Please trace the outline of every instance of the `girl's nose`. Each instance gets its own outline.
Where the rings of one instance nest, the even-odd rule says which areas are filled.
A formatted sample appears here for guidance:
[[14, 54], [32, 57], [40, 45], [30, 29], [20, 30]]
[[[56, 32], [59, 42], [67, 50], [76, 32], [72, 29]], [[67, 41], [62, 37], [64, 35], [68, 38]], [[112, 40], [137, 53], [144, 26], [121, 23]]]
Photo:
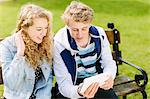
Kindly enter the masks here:
[[41, 36], [46, 36], [47, 31], [43, 30], [41, 33]]

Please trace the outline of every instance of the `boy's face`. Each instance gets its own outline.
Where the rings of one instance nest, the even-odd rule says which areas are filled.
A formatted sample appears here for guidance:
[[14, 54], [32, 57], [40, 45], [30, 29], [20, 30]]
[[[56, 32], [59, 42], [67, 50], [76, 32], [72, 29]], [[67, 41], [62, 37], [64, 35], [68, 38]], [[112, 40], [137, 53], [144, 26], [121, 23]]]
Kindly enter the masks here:
[[69, 31], [72, 37], [73, 39], [74, 37], [74, 39], [77, 43], [81, 43], [86, 41], [89, 37], [89, 31], [90, 23], [85, 23], [77, 22], [70, 20], [68, 26]]

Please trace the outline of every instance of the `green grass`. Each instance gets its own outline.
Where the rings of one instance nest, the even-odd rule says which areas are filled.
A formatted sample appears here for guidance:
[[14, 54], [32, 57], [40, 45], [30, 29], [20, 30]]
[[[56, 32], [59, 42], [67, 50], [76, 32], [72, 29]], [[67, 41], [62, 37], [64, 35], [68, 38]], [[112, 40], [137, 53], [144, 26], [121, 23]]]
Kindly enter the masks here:
[[[148, 74], [149, 77], [150, 75], [150, 28], [149, 30], [150, 22], [150, 0], [85, 0], [79, 0], [91, 6], [94, 10], [95, 11], [93, 24], [106, 28], [108, 22], [114, 22], [117, 29], [120, 31], [121, 35], [121, 41], [120, 50], [121, 48], [123, 58], [140, 66], [145, 69]], [[0, 38], [3, 38], [11, 34], [15, 28], [17, 17], [18, 12], [21, 5], [29, 1], [27, 0], [19, 0], [16, 2], [12, 1], [0, 3]], [[52, 11], [54, 17], [53, 20], [53, 31], [54, 33], [64, 26], [63, 22], [60, 18], [65, 8], [69, 3], [72, 0], [30, 0], [31, 3], [37, 4]], [[121, 75], [126, 74], [132, 77], [131, 73], [135, 73], [133, 69], [127, 66], [124, 65], [119, 67], [120, 71], [119, 69]], [[141, 99], [141, 95], [140, 93], [136, 93], [136, 94], [129, 95], [129, 99]], [[148, 94], [148, 98], [150, 98], [150, 83], [147, 84], [146, 90]]]

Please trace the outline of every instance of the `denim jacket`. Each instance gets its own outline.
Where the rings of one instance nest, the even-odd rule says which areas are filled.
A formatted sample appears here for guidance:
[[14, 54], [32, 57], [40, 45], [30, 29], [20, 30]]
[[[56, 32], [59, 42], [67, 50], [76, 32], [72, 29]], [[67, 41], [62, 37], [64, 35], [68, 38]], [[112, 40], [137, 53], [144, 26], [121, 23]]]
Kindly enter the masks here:
[[[16, 34], [13, 35], [0, 42], [0, 64], [2, 67], [2, 71], [4, 83], [4, 97], [8, 99], [29, 99], [29, 98], [31, 95], [32, 94], [35, 81], [35, 74], [34, 70], [27, 61], [26, 61], [24, 56], [17, 56], [16, 54], [17, 50], [16, 46], [15, 41]], [[36, 99], [49, 99], [51, 98], [52, 80], [52, 72], [50, 64], [48, 62], [44, 61], [40, 66], [42, 70], [44, 76], [42, 77], [36, 85], [35, 88], [35, 93]]]

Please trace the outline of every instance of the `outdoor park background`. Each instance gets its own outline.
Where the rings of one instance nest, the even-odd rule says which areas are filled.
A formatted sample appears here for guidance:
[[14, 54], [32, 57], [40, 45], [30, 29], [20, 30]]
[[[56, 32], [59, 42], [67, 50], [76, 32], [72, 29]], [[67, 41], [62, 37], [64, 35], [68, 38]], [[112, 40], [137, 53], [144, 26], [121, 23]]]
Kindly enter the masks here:
[[[104, 28], [107, 28], [107, 24], [108, 22], [112, 22], [114, 23], [116, 28], [120, 31], [121, 35], [121, 39], [120, 50], [122, 51], [122, 55], [124, 59], [136, 64], [142, 67], [147, 72], [149, 77], [150, 77], [150, 0], [81, 0], [79, 1], [83, 2], [93, 8], [95, 12], [93, 24], [100, 26]], [[0, 0], [0, 38], [3, 38], [12, 34], [15, 29], [17, 17], [18, 17], [18, 13], [21, 6], [22, 5], [30, 2], [41, 6], [49, 10], [53, 13], [53, 32], [56, 33], [60, 28], [64, 26], [63, 22], [60, 17], [65, 9], [65, 7], [72, 1], [70, 0]], [[119, 67], [119, 73], [122, 75], [126, 74], [132, 77], [133, 77], [132, 73], [135, 73], [134, 69], [128, 66], [123, 65]], [[140, 92], [135, 94], [132, 94], [127, 97], [130, 99], [142, 99]], [[150, 83], [148, 83], [146, 89], [146, 91], [148, 95], [148, 99], [150, 99]], [[3, 91], [3, 87], [1, 84], [0, 89], [0, 96], [2, 96]]]

